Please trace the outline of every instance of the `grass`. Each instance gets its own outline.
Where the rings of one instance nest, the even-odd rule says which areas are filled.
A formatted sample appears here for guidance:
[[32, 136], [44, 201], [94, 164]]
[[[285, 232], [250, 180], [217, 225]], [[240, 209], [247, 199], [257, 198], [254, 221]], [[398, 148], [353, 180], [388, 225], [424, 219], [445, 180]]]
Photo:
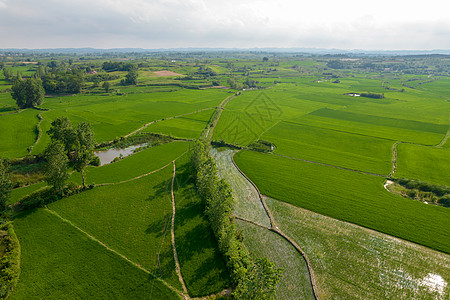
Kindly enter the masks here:
[[321, 299], [413, 299], [445, 299], [449, 298], [450, 290], [448, 286], [441, 295], [425, 285], [422, 281], [430, 274], [440, 275], [446, 282], [450, 282], [450, 256], [445, 254], [383, 234], [325, 216], [266, 197], [267, 203], [277, 221], [278, 226], [296, 242], [307, 254], [313, 269]]
[[[434, 145], [439, 143], [445, 134], [444, 125], [389, 118], [385, 118], [358, 113], [327, 109], [321, 109], [312, 113], [297, 119], [293, 121], [295, 122], [308, 125], [354, 133], [398, 141], [410, 142], [429, 145]], [[420, 128], [423, 124], [424, 128]]]
[[190, 115], [162, 121], [153, 124], [147, 127], [143, 132], [148, 132], [157, 133], [161, 134], [168, 135], [179, 138], [188, 138], [192, 139], [200, 137], [201, 132], [206, 126], [213, 111], [214, 110], [207, 110], [202, 112], [201, 112]]
[[17, 202], [24, 197], [32, 193], [37, 190], [47, 186], [47, 183], [43, 182], [42, 182], [23, 187], [17, 188], [12, 190], [9, 198], [7, 204], [13, 204]]
[[0, 126], [1, 130], [0, 135], [0, 156], [9, 158], [20, 157], [25, 157], [28, 153], [27, 148], [35, 142], [37, 136], [36, 125], [38, 121], [37, 114], [38, 116], [39, 111], [31, 109], [27, 109], [21, 112], [7, 115], [0, 115]]
[[397, 171], [395, 175], [397, 177], [402, 177], [420, 180], [437, 184], [450, 186], [450, 149], [427, 147], [418, 145], [406, 144], [399, 144], [397, 147], [398, 152], [397, 157]]
[[[282, 268], [283, 272], [282, 276], [277, 286], [276, 295], [276, 299], [315, 299], [313, 293], [307, 266], [305, 261], [302, 256], [298, 253], [292, 245], [280, 236], [273, 232], [268, 230], [243, 221], [237, 220], [237, 227], [241, 230], [244, 237], [244, 242], [250, 253], [253, 258], [261, 258], [265, 257], [275, 264], [275, 268]], [[265, 243], [262, 248], [261, 243]]]
[[126, 183], [96, 188], [68, 198], [63, 199], [50, 205], [49, 208], [55, 211], [109, 246], [150, 271], [166, 280], [179, 289], [180, 285], [175, 270], [175, 266], [170, 237], [170, 222], [172, 211], [170, 195], [170, 183], [172, 176], [172, 168], [169, 166], [164, 169], [151, 175]]
[[[158, 169], [166, 165], [189, 149], [189, 144], [185, 142], [173, 142], [170, 143], [152, 147], [141, 151], [125, 158], [115, 163], [105, 165], [101, 167], [88, 167], [86, 170], [86, 184], [116, 183], [122, 181], [131, 179]], [[79, 173], [75, 173], [71, 176], [70, 180], [75, 182], [81, 185], [81, 176]]]
[[204, 205], [196, 191], [190, 169], [189, 156], [185, 155], [176, 162], [176, 175], [174, 188], [176, 208], [175, 225], [175, 239], [182, 275], [188, 290], [191, 297], [198, 297], [217, 293], [230, 286], [230, 278], [224, 261], [217, 247], [217, 243], [214, 236], [207, 219], [204, 214]]
[[257, 192], [253, 186], [247, 181], [235, 167], [232, 162], [232, 155], [233, 151], [229, 149], [221, 149], [213, 148], [210, 152], [216, 163], [219, 177], [224, 179], [230, 186], [233, 192], [233, 196], [236, 201], [233, 210], [234, 214], [238, 216], [268, 227], [270, 226], [270, 220], [265, 211], [260, 200]]
[[383, 174], [388, 174], [391, 168], [392, 145], [393, 141], [371, 137], [308, 126], [284, 122], [280, 122], [260, 137], [263, 139], [275, 143], [276, 147], [275, 153], [339, 166], [358, 170]]
[[228, 96], [228, 92], [217, 90], [200, 90], [183, 89], [178, 91], [168, 92], [140, 93], [119, 96], [117, 95], [108, 96], [98, 95], [80, 95], [50, 98], [42, 106], [51, 110], [41, 115], [50, 122], [56, 118], [62, 116], [67, 116], [75, 125], [79, 122], [90, 122], [96, 135], [97, 142], [109, 141], [117, 137], [125, 135], [152, 121], [187, 113], [197, 111], [201, 109], [213, 107], [217, 105]]
[[244, 151], [238, 153], [235, 157], [236, 162], [239, 166], [255, 183], [263, 194], [295, 205], [312, 211], [366, 227], [424, 245], [443, 252], [450, 253], [450, 228], [449, 224], [450, 216], [450, 211], [442, 207], [431, 206], [415, 201], [391, 194], [383, 189], [384, 179], [354, 172], [278, 157], [268, 154]]
[[107, 250], [96, 242], [88, 238], [82, 233], [69, 224], [64, 222], [44, 209], [27, 212], [17, 217], [14, 221], [14, 226], [20, 241], [22, 251], [21, 272], [18, 284], [8, 299], [78, 299], [82, 298], [99, 299], [111, 298], [118, 299], [142, 299], [148, 297], [162, 299], [176, 299], [180, 297], [160, 282], [115, 254]]

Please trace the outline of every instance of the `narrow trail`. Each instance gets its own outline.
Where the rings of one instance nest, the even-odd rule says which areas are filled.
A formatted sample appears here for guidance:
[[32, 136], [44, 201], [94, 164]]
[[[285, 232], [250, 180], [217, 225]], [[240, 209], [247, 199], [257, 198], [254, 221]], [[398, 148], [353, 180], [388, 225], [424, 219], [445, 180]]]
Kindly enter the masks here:
[[174, 185], [176, 174], [176, 165], [175, 161], [176, 160], [172, 161], [173, 165], [173, 174], [171, 186], [172, 211], [171, 228], [171, 238], [174, 257], [175, 263], [175, 270], [177, 274], [179, 280], [182, 286], [183, 290], [183, 298], [186, 299], [190, 299], [186, 285], [181, 273], [181, 269], [180, 265], [176, 248], [175, 239], [175, 235], [174, 226], [176, 210], [174, 192]]
[[306, 254], [300, 246], [287, 235], [277, 226], [274, 218], [263, 197], [255, 183], [238, 167], [234, 160], [234, 155], [239, 151], [234, 151], [232, 155], [232, 162], [235, 167], [244, 178], [250, 182], [252, 186], [256, 189], [257, 193], [263, 207], [270, 220], [270, 227], [258, 224], [250, 220], [244, 219], [246, 218], [236, 217], [239, 219], [269, 230], [274, 232], [282, 237], [293, 246], [296, 250], [304, 259], [307, 265], [309, 276], [314, 298], [320, 300], [314, 272], [310, 263], [310, 261]]
[[372, 176], [383, 177], [388, 177], [388, 175], [384, 175], [375, 173], [368, 172], [354, 169], [343, 167], [338, 166], [324, 163], [313, 161], [308, 160], [295, 157], [287, 156], [279, 154], [272, 153], [272, 155], [273, 155], [294, 160], [296, 160], [310, 163], [339, 169], [354, 172], [364, 174]]
[[442, 148], [442, 147], [447, 141], [450, 137], [450, 116], [449, 119], [449, 128], [446, 134], [440, 143], [434, 147], [441, 148]]
[[28, 150], [28, 154], [31, 154], [33, 150], [33, 148], [37, 145], [41, 138], [42, 134], [42, 130], [40, 126], [43, 120], [41, 113], [40, 112], [37, 116], [37, 117], [39, 120], [37, 124], [36, 123], [37, 135], [35, 142], [26, 150]]
[[122, 254], [115, 250], [111, 248], [93, 236], [70, 221], [70, 220], [66, 219], [60, 215], [56, 212], [46, 207], [44, 209], [51, 214], [57, 217], [64, 222], [70, 225], [85, 235], [92, 240], [96, 242], [106, 249], [112, 252], [128, 262], [146, 273], [150, 275], [156, 280], [157, 280], [162, 283], [167, 287], [178, 294], [183, 297], [184, 296], [182, 292], [177, 289], [167, 282], [160, 278], [155, 275], [147, 269], [140, 265], [134, 262]]
[[403, 142], [400, 141], [398, 141], [394, 143], [392, 147], [392, 168], [390, 173], [389, 176], [392, 177], [395, 175], [397, 168], [397, 161], [398, 151], [397, 146]]

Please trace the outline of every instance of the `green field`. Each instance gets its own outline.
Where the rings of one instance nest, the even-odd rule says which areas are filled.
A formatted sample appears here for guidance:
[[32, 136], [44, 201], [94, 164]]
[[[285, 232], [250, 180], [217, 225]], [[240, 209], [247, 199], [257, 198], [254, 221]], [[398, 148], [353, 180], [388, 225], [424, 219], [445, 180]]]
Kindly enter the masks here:
[[417, 179], [428, 182], [437, 184], [450, 186], [450, 149], [427, 147], [418, 145], [406, 144], [399, 144], [397, 147], [398, 151], [397, 158], [397, 168], [396, 177], [403, 177], [413, 179]]
[[187, 286], [190, 295], [193, 297], [203, 296], [215, 293], [229, 287], [230, 283], [228, 272], [221, 254], [217, 248], [217, 244], [204, 212], [204, 205], [197, 193], [190, 172], [189, 158], [187, 155], [176, 162], [176, 175], [174, 190], [176, 207], [175, 228], [175, 240], [183, 278]]
[[[267, 203], [280, 229], [291, 237], [307, 254], [313, 270], [321, 299], [447, 299], [450, 293], [450, 289], [445, 287], [446, 282], [450, 282], [450, 258], [446, 254], [355, 225], [344, 222], [275, 200], [266, 197]], [[443, 282], [437, 280], [436, 285], [428, 284], [426, 280], [430, 275], [442, 278]]]
[[178, 288], [181, 288], [175, 271], [174, 258], [170, 238], [170, 220], [172, 210], [170, 196], [170, 182], [172, 175], [172, 168], [169, 166], [158, 172], [136, 180], [121, 184], [99, 187], [61, 200], [50, 205], [49, 208], [55, 211], [104, 243], [156, 275], [161, 275], [162, 278]]
[[[29, 179], [30, 183], [42, 179], [44, 159], [41, 155], [50, 142], [47, 132], [56, 118], [68, 117], [75, 128], [81, 121], [91, 123], [97, 143], [119, 141], [133, 133], [169, 135], [175, 138], [173, 142], [153, 146], [101, 167], [87, 166], [85, 174], [89, 188], [35, 210], [7, 213], [2, 218], [12, 218], [22, 251], [21, 272], [18, 285], [9, 297], [13, 299], [179, 299], [183, 290], [196, 299], [215, 299], [236, 287], [223, 259], [230, 253], [222, 253], [205, 214], [205, 200], [199, 199], [190, 164], [192, 140], [202, 138], [239, 145], [235, 161], [257, 188], [235, 167], [232, 160], [234, 149], [213, 147], [209, 153], [216, 164], [218, 176], [230, 185], [235, 202], [230, 217], [236, 216], [237, 238], [243, 241], [252, 258], [266, 257], [285, 272], [277, 288], [277, 299], [314, 299], [306, 261], [292, 246], [296, 243], [307, 255], [320, 299], [449, 299], [450, 211], [447, 207], [432, 205], [391, 193], [383, 187], [389, 175], [450, 186], [449, 92], [450, 60], [445, 55], [311, 55], [304, 53], [249, 51], [138, 51], [134, 53], [89, 52], [78, 55], [66, 53], [22, 52], [11, 49], [0, 54], [0, 68], [12, 70], [13, 74], [0, 71], [0, 157], [12, 158], [14, 187]], [[44, 101], [38, 108], [19, 109], [9, 90], [18, 72], [25, 78], [41, 78], [47, 89]], [[50, 189], [44, 181], [13, 190], [6, 204], [12, 204], [40, 189]], [[268, 153], [250, 151], [245, 147], [258, 140], [270, 142], [275, 147]], [[80, 185], [82, 181], [80, 172], [73, 172], [67, 181]], [[138, 72], [137, 82], [125, 81], [129, 69]], [[6, 249], [0, 249], [1, 270], [7, 265]], [[158, 76], [155, 71], [172, 71], [182, 76]], [[67, 150], [74, 166], [78, 151]], [[258, 188], [267, 198], [268, 211], [259, 196]], [[67, 86], [82, 84], [75, 94]], [[0, 243], [8, 238], [0, 231]], [[287, 235], [287, 241], [272, 231]], [[102, 83], [111, 83], [108, 92]], [[19, 160], [29, 154], [35, 158]]]
[[[141, 151], [123, 159], [117, 162], [98, 167], [88, 167], [86, 170], [86, 183], [89, 184], [116, 183], [134, 178], [139, 176], [156, 170], [168, 164], [189, 149], [189, 143], [185, 142], [174, 142], [152, 147]], [[81, 185], [81, 175], [77, 173], [74, 173], [69, 180], [71, 180]]]
[[364, 171], [382, 174], [388, 174], [391, 168], [392, 145], [392, 141], [383, 139], [331, 130], [285, 122], [281, 122], [262, 135], [261, 139], [269, 141], [275, 144], [276, 148], [275, 153], [298, 158]]
[[0, 115], [0, 129], [1, 127], [0, 136], [0, 156], [10, 158], [26, 156], [28, 147], [34, 144], [37, 136], [36, 127], [38, 120], [37, 116], [39, 111], [31, 109], [27, 109], [19, 113], [4, 115]]
[[190, 90], [185, 89], [177, 91], [169, 92], [140, 93], [109, 97], [94, 95], [79, 96], [79, 95], [55, 98], [48, 98], [42, 106], [51, 110], [42, 114], [44, 118], [50, 121], [61, 116], [66, 116], [75, 124], [79, 122], [90, 122], [96, 135], [97, 142], [107, 141], [127, 134], [152, 121], [158, 120], [200, 110], [201, 109], [213, 107], [217, 105], [224, 99], [228, 97], [228, 93], [220, 90]]
[[394, 195], [384, 190], [383, 186], [384, 178], [377, 177], [315, 164], [283, 158], [267, 154], [244, 151], [238, 153], [235, 157], [236, 162], [239, 166], [255, 183], [263, 194], [310, 210], [315, 212], [353, 223], [408, 240], [445, 252], [450, 254], [450, 245], [448, 241], [450, 237], [450, 211], [446, 208], [426, 205], [420, 202]]
[[14, 220], [14, 225], [21, 244], [21, 272], [19, 282], [9, 299], [70, 299], [91, 298], [138, 299], [147, 294], [150, 298], [179, 299], [180, 297], [161, 282], [131, 264], [116, 254], [106, 249], [70, 225], [44, 209], [23, 213]]
[[179, 138], [187, 138], [192, 139], [200, 137], [201, 132], [206, 126], [214, 110], [210, 109], [205, 111], [176, 118], [172, 119], [164, 120], [153, 124], [145, 128], [142, 132], [149, 132], [172, 136]]

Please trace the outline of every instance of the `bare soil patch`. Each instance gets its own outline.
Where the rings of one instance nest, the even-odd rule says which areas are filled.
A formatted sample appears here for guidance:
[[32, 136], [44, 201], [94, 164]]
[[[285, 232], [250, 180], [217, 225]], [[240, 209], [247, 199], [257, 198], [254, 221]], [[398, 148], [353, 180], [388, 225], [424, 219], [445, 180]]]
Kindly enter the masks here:
[[161, 77], [178, 76], [185, 76], [182, 74], [176, 73], [171, 71], [165, 70], [161, 70], [163, 71], [155, 71], [153, 72], [156, 76]]

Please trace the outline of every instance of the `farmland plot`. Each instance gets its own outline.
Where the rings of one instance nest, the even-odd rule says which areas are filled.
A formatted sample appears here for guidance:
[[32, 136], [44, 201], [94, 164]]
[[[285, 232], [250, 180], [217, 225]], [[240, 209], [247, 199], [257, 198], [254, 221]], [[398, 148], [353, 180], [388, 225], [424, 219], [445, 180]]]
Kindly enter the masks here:
[[450, 245], [448, 241], [450, 237], [450, 212], [447, 208], [427, 205], [423, 203], [391, 194], [383, 188], [384, 179], [382, 178], [295, 160], [273, 156], [273, 155], [245, 151], [238, 153], [235, 157], [236, 162], [239, 166], [255, 183], [260, 189], [262, 193], [285, 202], [345, 221], [357, 224], [424, 245], [450, 254]]
[[18, 284], [9, 299], [63, 299], [98, 298], [135, 299], [146, 297], [162, 299], [179, 299], [178, 295], [158, 280], [134, 266], [116, 254], [106, 249], [70, 225], [44, 209], [40, 209], [24, 213], [15, 219], [14, 224], [21, 246], [21, 272]]
[[355, 225], [328, 217], [266, 197], [267, 203], [278, 223], [279, 227], [299, 244], [309, 257], [320, 293], [322, 299], [420, 299], [447, 299], [450, 293], [450, 256], [446, 254]]
[[262, 135], [261, 139], [270, 141], [275, 144], [276, 148], [275, 153], [300, 158], [339, 166], [363, 171], [384, 174], [388, 174], [391, 167], [392, 146], [393, 142], [388, 140], [313, 127], [291, 123], [281, 122]]
[[397, 162], [397, 168], [396, 177], [403, 177], [412, 179], [416, 179], [437, 184], [450, 186], [450, 149], [435, 148], [409, 144], [399, 144], [397, 147], [398, 151]]

